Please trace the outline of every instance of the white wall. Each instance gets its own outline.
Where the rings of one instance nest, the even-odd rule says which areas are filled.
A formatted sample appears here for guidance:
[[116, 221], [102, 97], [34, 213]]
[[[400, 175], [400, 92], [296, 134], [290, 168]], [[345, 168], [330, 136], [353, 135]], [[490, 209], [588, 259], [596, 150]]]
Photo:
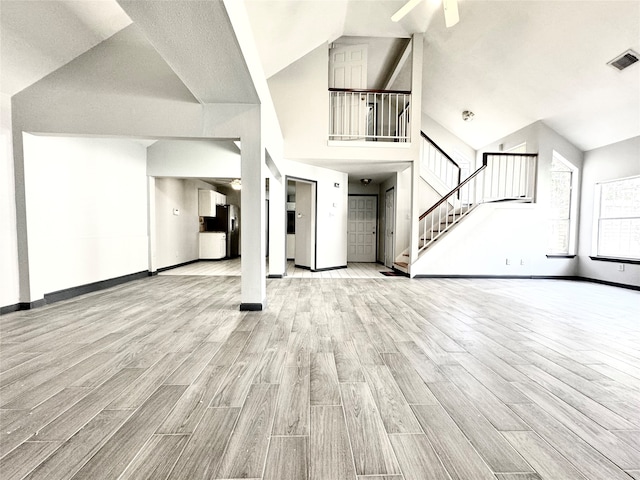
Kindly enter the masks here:
[[17, 240], [14, 169], [11, 123], [11, 98], [3, 93], [0, 97], [0, 155], [2, 159], [0, 163], [0, 283], [0, 307], [14, 305], [19, 303], [19, 280]]
[[481, 164], [482, 152], [497, 152], [501, 143], [505, 152], [506, 151], [526, 141], [527, 147], [527, 153], [538, 153], [538, 173], [536, 195], [536, 202], [546, 208], [551, 194], [551, 164], [554, 150], [581, 171], [582, 169], [584, 153], [542, 122], [538, 121], [526, 127], [492, 143], [477, 151], [477, 167]]
[[[156, 242], [155, 246], [156, 260], [156, 268], [164, 268], [198, 259], [199, 233], [198, 198], [198, 189], [213, 190], [211, 185], [201, 181], [171, 178], [155, 178], [155, 212]], [[179, 215], [174, 215], [174, 209], [178, 209]]]
[[582, 187], [582, 201], [580, 211], [579, 259], [578, 274], [583, 277], [630, 285], [640, 286], [640, 265], [625, 264], [623, 273], [618, 271], [618, 263], [594, 261], [588, 257], [594, 254], [592, 243], [592, 238], [594, 215], [594, 204], [595, 186], [597, 182], [640, 175], [640, 136], [631, 139], [589, 151], [585, 153]]
[[[283, 175], [317, 182], [317, 236], [316, 269], [320, 269], [345, 266], [347, 262], [347, 241], [348, 177], [346, 173], [291, 161], [283, 160], [279, 166]], [[281, 237], [276, 240], [285, 245], [285, 231], [283, 227]], [[336, 182], [339, 186], [335, 187]]]
[[231, 140], [175, 140], [161, 139], [148, 147], [148, 155], [147, 172], [149, 176], [164, 177], [217, 178], [240, 178], [240, 153]]
[[[16, 175], [16, 209], [21, 301], [27, 302], [41, 298], [42, 288], [32, 289], [31, 270], [39, 269], [38, 260], [32, 257], [27, 239], [32, 236], [27, 224], [26, 201], [27, 195], [24, 190], [24, 170], [22, 132], [96, 136], [156, 138], [242, 138], [243, 183], [252, 194], [242, 196], [243, 210], [243, 256], [242, 303], [262, 303], [266, 296], [265, 283], [264, 249], [261, 243], [263, 227], [264, 183], [263, 167], [265, 145], [269, 146], [272, 155], [276, 160], [282, 137], [277, 138], [277, 122], [261, 122], [262, 116], [272, 119], [275, 115], [269, 105], [270, 99], [261, 97], [261, 105], [237, 104], [202, 105], [193, 96], [135, 25], [123, 30], [13, 97], [13, 141]], [[268, 91], [263, 78], [259, 93]], [[262, 138], [263, 130], [268, 132], [268, 138]], [[232, 77], [234, 72], [225, 72]], [[254, 230], [261, 233], [251, 235]]]
[[540, 269], [544, 266], [544, 250], [540, 249], [541, 233], [537, 228], [539, 212], [533, 204], [504, 204], [485, 204], [480, 206], [442, 238], [426, 250], [412, 267], [412, 274], [421, 275], [473, 275], [520, 276], [545, 275]]
[[330, 160], [342, 161], [346, 159], [356, 159], [369, 162], [380, 161], [410, 161], [416, 153], [406, 144], [393, 144], [385, 148], [357, 147], [352, 146], [346, 147], [328, 146], [329, 105], [328, 82], [328, 45], [324, 43], [302, 58], [268, 79], [269, 86], [285, 141], [284, 156], [289, 159], [326, 159], [328, 168], [332, 167]]
[[132, 140], [36, 136], [24, 133], [25, 192], [29, 255], [31, 300], [42, 298], [43, 294], [148, 270], [146, 150], [143, 145]]
[[380, 183], [373, 183], [373, 182], [366, 186], [362, 184], [363, 183], [359, 182], [348, 182], [348, 194], [355, 195], [378, 195], [379, 193]]
[[470, 146], [464, 142], [455, 135], [438, 123], [426, 113], [422, 112], [421, 125], [421, 130], [428, 136], [442, 149], [451, 157], [455, 159], [453, 155], [457, 152], [467, 159], [472, 165], [476, 156], [476, 151]]
[[[528, 126], [486, 146], [477, 152], [477, 165], [481, 164], [482, 152], [497, 152], [501, 143], [505, 151], [526, 142], [527, 146], [527, 153], [538, 153], [535, 208], [539, 210], [536, 216], [536, 231], [544, 234], [539, 237], [540, 245], [536, 245], [536, 252], [542, 251], [546, 253], [547, 237], [549, 230], [549, 204], [551, 196], [551, 164], [554, 150], [557, 152], [578, 169], [578, 185], [580, 185], [584, 153], [542, 122], [538, 121]], [[577, 274], [577, 260], [573, 258], [546, 258], [540, 263], [537, 275], [573, 276]], [[575, 193], [574, 201], [580, 202], [580, 188]]]

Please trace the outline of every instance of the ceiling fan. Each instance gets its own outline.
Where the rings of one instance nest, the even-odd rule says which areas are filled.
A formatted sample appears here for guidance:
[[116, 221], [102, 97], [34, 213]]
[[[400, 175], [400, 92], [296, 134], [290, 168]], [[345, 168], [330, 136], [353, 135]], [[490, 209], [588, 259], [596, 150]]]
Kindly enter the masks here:
[[[447, 28], [451, 27], [458, 23], [459, 19], [458, 7], [457, 0], [442, 0], [445, 19], [445, 24]], [[403, 6], [391, 17], [392, 21], [397, 22], [403, 18], [423, 0], [410, 0]]]

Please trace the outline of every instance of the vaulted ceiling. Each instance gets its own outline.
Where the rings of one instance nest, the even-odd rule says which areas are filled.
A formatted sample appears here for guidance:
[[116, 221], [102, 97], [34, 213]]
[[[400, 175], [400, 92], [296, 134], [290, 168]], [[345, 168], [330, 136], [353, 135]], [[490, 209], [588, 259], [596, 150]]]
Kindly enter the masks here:
[[[358, 36], [407, 37], [416, 32], [425, 32], [422, 111], [476, 149], [540, 119], [584, 151], [640, 134], [640, 63], [620, 73], [605, 63], [629, 48], [640, 51], [640, 0], [499, 0], [495, 1], [459, 0], [460, 23], [446, 30], [441, 7], [432, 0], [423, 0], [401, 23], [390, 22], [390, 16], [405, 0], [245, 0], [260, 57], [267, 77], [277, 73], [312, 50], [343, 35]], [[142, 25], [150, 42], [200, 102], [216, 100], [215, 85], [206, 80], [224, 68], [232, 72], [245, 67], [229, 56], [238, 48], [233, 42], [217, 44], [205, 54], [197, 49], [197, 43], [218, 37], [202, 30], [189, 32], [184, 6], [216, 2], [154, 2], [102, 0], [46, 1], [6, 0], [0, 1], [0, 90], [7, 95], [15, 94], [134, 22]], [[254, 96], [251, 86], [239, 82], [232, 86], [242, 98]], [[462, 122], [461, 110], [474, 110], [476, 117], [470, 124]], [[164, 24], [167, 18], [183, 18], [184, 25]], [[229, 23], [210, 23], [217, 32]], [[186, 46], [182, 51], [175, 46], [181, 38]], [[174, 4], [151, 7], [155, 3]]]
[[71, 1], [67, 0], [53, 1], [25, 1], [1, 0], [0, 5], [0, 92], [9, 95], [15, 94], [49, 74], [129, 25], [131, 21], [115, 1]]

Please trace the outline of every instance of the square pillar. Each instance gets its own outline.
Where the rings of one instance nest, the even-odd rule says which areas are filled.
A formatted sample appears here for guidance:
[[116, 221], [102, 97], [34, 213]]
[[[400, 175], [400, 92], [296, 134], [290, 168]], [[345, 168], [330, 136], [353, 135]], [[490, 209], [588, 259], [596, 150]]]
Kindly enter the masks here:
[[252, 122], [254, 128], [249, 128], [247, 134], [241, 137], [241, 178], [242, 184], [241, 207], [241, 311], [259, 311], [266, 308], [266, 263], [265, 232], [265, 151], [262, 140], [259, 109], [255, 109], [256, 123]]

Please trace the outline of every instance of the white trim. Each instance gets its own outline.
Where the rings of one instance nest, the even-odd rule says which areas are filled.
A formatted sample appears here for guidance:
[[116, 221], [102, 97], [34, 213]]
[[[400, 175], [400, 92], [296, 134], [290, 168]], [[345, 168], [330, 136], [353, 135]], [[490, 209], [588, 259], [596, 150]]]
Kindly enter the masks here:
[[[571, 170], [570, 200], [569, 221], [569, 238], [567, 255], [576, 255], [577, 251], [578, 222], [579, 210], [578, 199], [577, 197], [580, 183], [579, 182], [580, 169], [577, 167], [555, 150], [552, 150], [552, 158], [557, 160]], [[548, 253], [552, 255], [557, 253]]]
[[388, 142], [380, 141], [376, 142], [368, 141], [354, 140], [356, 141], [350, 140], [343, 141], [337, 140], [328, 140], [327, 145], [331, 147], [358, 147], [381, 148], [400, 148], [407, 149], [411, 147], [411, 142]]

